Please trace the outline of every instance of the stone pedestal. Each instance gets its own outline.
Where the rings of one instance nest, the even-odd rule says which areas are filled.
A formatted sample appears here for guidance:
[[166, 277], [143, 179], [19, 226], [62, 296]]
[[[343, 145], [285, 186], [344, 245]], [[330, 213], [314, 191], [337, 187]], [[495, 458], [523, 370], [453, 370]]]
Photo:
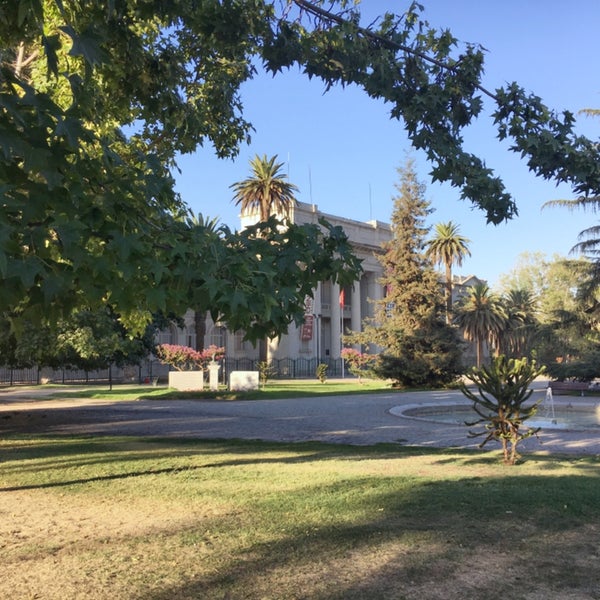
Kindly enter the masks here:
[[212, 391], [218, 391], [218, 376], [220, 368], [219, 364], [215, 362], [211, 362], [208, 366], [209, 376], [209, 389]]
[[259, 371], [234, 371], [229, 374], [229, 391], [244, 391], [259, 390]]
[[203, 370], [197, 370], [193, 371], [169, 371], [169, 387], [181, 391], [199, 391], [203, 390], [204, 384], [204, 374]]

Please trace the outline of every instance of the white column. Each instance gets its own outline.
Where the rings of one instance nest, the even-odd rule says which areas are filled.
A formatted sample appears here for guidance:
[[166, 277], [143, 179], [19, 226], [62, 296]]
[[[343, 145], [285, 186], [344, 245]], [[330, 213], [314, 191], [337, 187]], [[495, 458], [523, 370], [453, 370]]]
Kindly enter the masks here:
[[351, 327], [352, 331], [360, 331], [361, 329], [362, 318], [361, 311], [361, 286], [360, 281], [355, 281], [352, 289], [351, 308]]
[[341, 314], [339, 301], [340, 287], [338, 283], [332, 283], [331, 288], [331, 358], [339, 358], [341, 349]]
[[322, 283], [319, 282], [315, 291], [313, 311], [314, 311], [314, 317], [313, 332], [315, 347], [315, 357], [320, 359], [322, 355], [321, 347], [322, 339], [322, 287]]
[[383, 286], [379, 283], [380, 274], [376, 273], [372, 273], [371, 275], [373, 291], [373, 295], [372, 297], [375, 301], [380, 300], [384, 297], [384, 293]]

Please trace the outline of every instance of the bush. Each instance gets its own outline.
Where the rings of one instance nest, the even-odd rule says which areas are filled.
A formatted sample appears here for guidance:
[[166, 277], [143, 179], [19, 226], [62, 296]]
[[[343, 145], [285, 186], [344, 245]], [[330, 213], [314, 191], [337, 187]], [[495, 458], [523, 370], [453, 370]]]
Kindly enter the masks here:
[[530, 398], [533, 391], [528, 387], [533, 380], [544, 372], [544, 367], [538, 368], [533, 360], [530, 364], [526, 358], [518, 359], [509, 359], [504, 356], [500, 356], [493, 359], [490, 367], [473, 368], [466, 374], [478, 387], [479, 397], [462, 384], [460, 389], [466, 397], [473, 401], [473, 407], [479, 418], [472, 422], [466, 422], [467, 427], [484, 423], [484, 431], [478, 432], [469, 431], [469, 437], [485, 436], [480, 448], [491, 440], [499, 441], [502, 445], [504, 460], [506, 464], [514, 465], [519, 456], [517, 452], [518, 442], [537, 433], [540, 428], [522, 427], [523, 423], [537, 412], [537, 408], [541, 400], [527, 407], [523, 404]]
[[176, 370], [181, 371], [196, 370], [205, 369], [208, 363], [214, 360], [220, 360], [224, 355], [224, 348], [220, 348], [214, 345], [212, 345], [202, 351], [198, 351], [186, 346], [169, 344], [161, 344], [156, 347], [155, 352], [160, 361], [172, 367]]
[[367, 377], [373, 374], [373, 367], [377, 358], [376, 356], [363, 353], [353, 348], [342, 348], [341, 355], [342, 359], [345, 360], [351, 373], [359, 378], [359, 384], [361, 381], [361, 377]]
[[380, 355], [374, 366], [374, 371], [377, 376], [383, 379], [392, 379], [395, 387], [417, 387], [421, 386], [432, 387], [446, 386], [455, 381], [463, 373], [461, 344], [458, 340], [455, 331], [441, 323], [436, 323], [435, 326], [402, 337], [402, 351], [397, 353], [386, 352]]
[[568, 380], [585, 381], [591, 381], [600, 376], [600, 353], [596, 352], [584, 358], [577, 359], [566, 362], [554, 362], [546, 364], [548, 373], [551, 377], [560, 381]]
[[262, 389], [264, 389], [269, 379], [273, 377], [275, 371], [270, 362], [266, 361], [260, 361], [257, 365], [259, 373], [259, 377]]
[[324, 363], [320, 363], [317, 367], [316, 371], [316, 375], [318, 379], [321, 383], [325, 383], [327, 379], [327, 373], [328, 365]]

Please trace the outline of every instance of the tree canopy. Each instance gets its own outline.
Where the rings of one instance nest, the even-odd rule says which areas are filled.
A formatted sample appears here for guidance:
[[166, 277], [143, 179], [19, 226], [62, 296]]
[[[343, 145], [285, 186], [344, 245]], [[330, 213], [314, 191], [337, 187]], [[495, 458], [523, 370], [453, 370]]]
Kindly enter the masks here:
[[[278, 3], [261, 0], [174, 2], [167, 0], [126, 0], [67, 2], [60, 0], [0, 0], [0, 279], [3, 288], [1, 313], [54, 319], [80, 305], [109, 306], [131, 323], [145, 323], [153, 310], [181, 310], [202, 295], [208, 308], [252, 331], [253, 322], [268, 322], [271, 333], [281, 331], [290, 318], [301, 316], [301, 300], [308, 286], [330, 276], [351, 279], [357, 268], [339, 231], [298, 228], [268, 247], [256, 235], [248, 248], [248, 238], [223, 229], [216, 237], [188, 224], [186, 206], [174, 191], [176, 156], [210, 143], [219, 157], [233, 156], [252, 131], [244, 115], [240, 87], [262, 62], [273, 74], [295, 65], [327, 86], [354, 84], [389, 104], [391, 117], [401, 119], [413, 146], [423, 150], [432, 164], [431, 178], [462, 188], [462, 197], [483, 210], [489, 222], [498, 223], [515, 215], [518, 208], [498, 177], [477, 157], [462, 149], [462, 130], [482, 114], [483, 96], [492, 100], [499, 139], [509, 138], [536, 175], [571, 184], [577, 197], [600, 195], [600, 166], [598, 145], [575, 134], [573, 114], [556, 114], [514, 82], [491, 93], [481, 86], [484, 52], [475, 44], [460, 48], [450, 32], [432, 30], [421, 17], [422, 8], [414, 2], [403, 15], [384, 14], [368, 27], [362, 26], [358, 8], [343, 0], [327, 3], [294, 0]], [[254, 275], [252, 281], [225, 281], [218, 268], [237, 262]], [[302, 256], [293, 255], [294, 237], [302, 237]], [[327, 264], [326, 255], [336, 266], [317, 276], [315, 268]], [[281, 278], [270, 269], [274, 263], [285, 264]], [[266, 305], [250, 307], [256, 298], [268, 298]], [[289, 288], [294, 279], [300, 279], [295, 296]], [[303, 250], [318, 247], [316, 256]], [[201, 290], [189, 291], [200, 280]]]

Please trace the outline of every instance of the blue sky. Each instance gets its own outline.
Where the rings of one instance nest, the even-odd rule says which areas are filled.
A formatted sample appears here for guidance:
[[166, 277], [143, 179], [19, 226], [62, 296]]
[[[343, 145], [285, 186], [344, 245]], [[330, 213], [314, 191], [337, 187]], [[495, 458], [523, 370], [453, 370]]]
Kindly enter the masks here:
[[[180, 159], [177, 189], [194, 212], [217, 218], [233, 228], [239, 228], [238, 212], [228, 186], [249, 176], [249, 160], [256, 154], [276, 155], [285, 163], [290, 180], [300, 188], [299, 200], [316, 204], [321, 211], [361, 221], [371, 220], [390, 221], [398, 167], [404, 164], [410, 148], [401, 122], [390, 119], [388, 106], [370, 99], [357, 88], [337, 88], [325, 93], [323, 84], [292, 71], [274, 78], [262, 73], [243, 87], [245, 115], [255, 128], [250, 146], [244, 145], [235, 160], [218, 160], [209, 146]], [[596, 0], [501, 0], [424, 0], [424, 18], [434, 27], [449, 28], [458, 40], [481, 44], [487, 51], [483, 85], [491, 90], [513, 81], [539, 96], [552, 109], [576, 112], [584, 108], [600, 108], [600, 80], [597, 75], [597, 31], [600, 24], [600, 2]], [[430, 183], [428, 164], [420, 154], [412, 152], [433, 209], [429, 224], [451, 220], [459, 224], [462, 235], [470, 239], [471, 256], [456, 273], [477, 275], [495, 285], [502, 274], [511, 272], [524, 252], [541, 252], [548, 256], [567, 256], [580, 231], [599, 222], [595, 213], [570, 212], [563, 208], [540, 208], [546, 200], [571, 197], [570, 189], [545, 182], [529, 173], [523, 161], [508, 149], [508, 144], [498, 142], [489, 114], [494, 106], [486, 102], [488, 112], [465, 133], [466, 149], [479, 155], [502, 179], [519, 206], [519, 217], [499, 226], [487, 225], [484, 214], [459, 198], [459, 191], [448, 186]], [[370, 19], [386, 11], [402, 12], [409, 2], [394, 0], [363, 0], [363, 11]], [[600, 118], [578, 117], [580, 133], [596, 139], [600, 134]]]

